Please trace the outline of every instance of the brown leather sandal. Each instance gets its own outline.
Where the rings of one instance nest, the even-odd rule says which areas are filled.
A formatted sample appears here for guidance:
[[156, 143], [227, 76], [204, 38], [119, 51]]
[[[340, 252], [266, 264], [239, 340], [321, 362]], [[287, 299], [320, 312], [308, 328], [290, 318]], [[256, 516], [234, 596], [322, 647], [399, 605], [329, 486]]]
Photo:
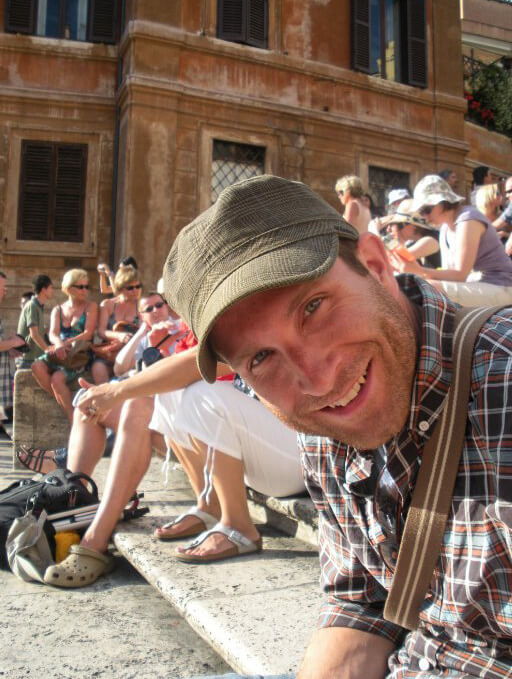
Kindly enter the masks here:
[[55, 454], [55, 450], [47, 450], [39, 448], [33, 448], [23, 445], [22, 444], [16, 452], [16, 457], [20, 464], [27, 469], [36, 473], [46, 473], [41, 471], [44, 463], [46, 460], [53, 462], [56, 467]]

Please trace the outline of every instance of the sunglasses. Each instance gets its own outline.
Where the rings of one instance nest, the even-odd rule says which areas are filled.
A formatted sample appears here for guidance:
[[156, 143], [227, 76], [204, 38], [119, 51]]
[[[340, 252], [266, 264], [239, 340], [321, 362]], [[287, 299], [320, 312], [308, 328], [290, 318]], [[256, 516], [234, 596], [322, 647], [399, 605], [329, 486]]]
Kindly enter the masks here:
[[72, 285], [73, 288], [82, 290], [87, 289], [87, 291], [90, 287], [89, 284], [83, 284], [79, 285]]
[[423, 206], [419, 211], [420, 215], [425, 216], [426, 216], [430, 215], [432, 211], [434, 206]]
[[143, 311], [142, 309], [142, 313], [150, 313], [154, 310], [156, 309], [160, 309], [165, 306], [165, 302], [159, 302], [152, 305], [147, 306]]
[[512, 189], [508, 189], [510, 190], [505, 190], [505, 193], [504, 191], [505, 195], [507, 195], [512, 194]]
[[124, 289], [130, 291], [137, 290], [142, 288], [142, 284], [136, 284], [132, 285], [128, 285], [123, 288]]
[[382, 558], [387, 567], [391, 570], [395, 570], [398, 551], [399, 539], [404, 527], [403, 509], [401, 496], [398, 488], [386, 465], [387, 457], [386, 449], [382, 446], [375, 452], [374, 463], [370, 477], [359, 484], [354, 494], [363, 499], [366, 504], [367, 498], [373, 497], [374, 513], [381, 528], [385, 538], [378, 546]]

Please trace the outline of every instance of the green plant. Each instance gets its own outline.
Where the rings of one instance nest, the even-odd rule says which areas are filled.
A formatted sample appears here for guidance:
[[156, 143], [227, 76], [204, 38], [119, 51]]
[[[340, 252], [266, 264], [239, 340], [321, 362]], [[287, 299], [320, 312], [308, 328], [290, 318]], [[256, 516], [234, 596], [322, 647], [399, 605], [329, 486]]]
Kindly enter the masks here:
[[476, 122], [512, 138], [512, 73], [497, 63], [487, 65], [482, 64], [480, 68], [474, 70], [467, 82], [468, 90], [465, 94], [468, 104], [468, 117]]

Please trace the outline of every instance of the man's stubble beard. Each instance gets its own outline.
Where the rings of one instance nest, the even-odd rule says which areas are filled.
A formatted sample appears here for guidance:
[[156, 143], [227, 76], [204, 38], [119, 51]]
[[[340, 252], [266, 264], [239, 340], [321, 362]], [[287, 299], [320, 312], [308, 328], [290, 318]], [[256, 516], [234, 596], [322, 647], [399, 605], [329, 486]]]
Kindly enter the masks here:
[[[373, 354], [372, 359], [380, 358], [385, 368], [388, 390], [390, 397], [384, 411], [379, 412], [380, 421], [376, 422], [374, 416], [371, 421], [378, 428], [377, 432], [368, 424], [363, 423], [360, 432], [348, 431], [335, 424], [330, 426], [309, 421], [307, 406], [302, 408], [305, 415], [284, 413], [263, 398], [262, 401], [283, 424], [302, 433], [331, 438], [363, 450], [375, 448], [389, 440], [401, 430], [406, 422], [410, 409], [411, 395], [416, 363], [416, 337], [410, 321], [404, 309], [386, 290], [372, 279], [370, 283], [372, 289], [370, 293], [374, 301], [381, 333], [391, 350], [396, 361], [393, 366], [387, 365], [380, 345], [375, 343], [376, 350]], [[334, 395], [338, 395], [347, 378], [344, 374], [338, 377], [336, 388], [332, 390]], [[310, 408], [319, 399], [309, 399]], [[351, 378], [356, 378], [356, 374], [352, 371]], [[322, 403], [327, 400], [323, 396]]]

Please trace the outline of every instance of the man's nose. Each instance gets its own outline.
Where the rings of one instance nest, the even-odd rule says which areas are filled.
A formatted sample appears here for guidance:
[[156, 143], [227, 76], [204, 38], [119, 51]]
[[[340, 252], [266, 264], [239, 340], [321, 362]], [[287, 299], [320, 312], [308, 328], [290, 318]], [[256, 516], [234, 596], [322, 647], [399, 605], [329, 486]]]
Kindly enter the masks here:
[[293, 366], [297, 383], [301, 391], [305, 394], [313, 396], [323, 396], [329, 393], [333, 390], [336, 380], [336, 363], [333, 357], [325, 356], [320, 356], [319, 353], [309, 350], [295, 355], [293, 359]]

